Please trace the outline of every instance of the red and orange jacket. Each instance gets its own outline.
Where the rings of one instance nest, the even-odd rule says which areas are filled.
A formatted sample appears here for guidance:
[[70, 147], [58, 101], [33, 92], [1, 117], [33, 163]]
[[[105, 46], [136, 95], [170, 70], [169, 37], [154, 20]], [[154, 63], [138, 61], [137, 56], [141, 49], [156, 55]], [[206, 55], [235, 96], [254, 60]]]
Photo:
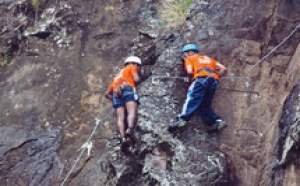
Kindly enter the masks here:
[[133, 78], [133, 74], [138, 74], [138, 72], [136, 66], [132, 65], [126, 65], [122, 70], [117, 73], [113, 81], [109, 86], [110, 91], [111, 90], [113, 90], [120, 84], [126, 82], [128, 83], [128, 86], [132, 86], [132, 87], [136, 88], [136, 86]]
[[196, 55], [189, 56], [185, 59], [184, 64], [185, 70], [189, 67], [187, 66], [191, 66], [193, 70], [193, 79], [197, 78], [198, 77], [208, 76], [212, 76], [217, 80], [219, 80], [219, 76], [216, 72], [216, 65], [218, 62], [213, 59], [206, 56], [198, 55], [200, 54], [194, 54]]

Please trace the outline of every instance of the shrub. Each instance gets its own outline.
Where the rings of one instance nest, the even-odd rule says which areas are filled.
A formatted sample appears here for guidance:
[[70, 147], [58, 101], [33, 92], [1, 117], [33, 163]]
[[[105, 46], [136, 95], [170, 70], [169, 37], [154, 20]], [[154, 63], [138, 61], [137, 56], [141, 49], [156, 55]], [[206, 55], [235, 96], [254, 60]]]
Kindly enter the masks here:
[[193, 1], [194, 0], [166, 0], [162, 2], [161, 5], [159, 12], [160, 18], [166, 22], [168, 27], [172, 28], [176, 27], [181, 26], [184, 24], [188, 10]]

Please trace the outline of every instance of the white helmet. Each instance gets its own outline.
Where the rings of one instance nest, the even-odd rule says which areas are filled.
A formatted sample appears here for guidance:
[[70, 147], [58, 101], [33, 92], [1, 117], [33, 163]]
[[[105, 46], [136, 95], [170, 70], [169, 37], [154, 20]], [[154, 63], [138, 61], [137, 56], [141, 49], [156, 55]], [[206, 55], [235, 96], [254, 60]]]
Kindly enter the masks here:
[[141, 65], [141, 59], [138, 57], [134, 56], [130, 56], [125, 60], [124, 64], [126, 64], [130, 62], [135, 63]]

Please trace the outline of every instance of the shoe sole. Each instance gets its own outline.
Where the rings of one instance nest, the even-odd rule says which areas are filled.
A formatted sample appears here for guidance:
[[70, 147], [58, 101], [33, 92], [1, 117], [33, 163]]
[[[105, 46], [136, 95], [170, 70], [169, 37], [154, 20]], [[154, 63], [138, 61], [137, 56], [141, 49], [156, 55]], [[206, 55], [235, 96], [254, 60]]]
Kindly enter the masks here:
[[219, 131], [226, 128], [228, 126], [226, 125], [220, 125], [217, 127], [217, 131], [218, 129]]
[[181, 124], [173, 126], [169, 126], [169, 128], [174, 129], [178, 128], [182, 128], [182, 127], [186, 126], [186, 123], [181, 123]]
[[179, 128], [181, 128], [187, 125], [185, 124], [180, 124], [176, 127]]

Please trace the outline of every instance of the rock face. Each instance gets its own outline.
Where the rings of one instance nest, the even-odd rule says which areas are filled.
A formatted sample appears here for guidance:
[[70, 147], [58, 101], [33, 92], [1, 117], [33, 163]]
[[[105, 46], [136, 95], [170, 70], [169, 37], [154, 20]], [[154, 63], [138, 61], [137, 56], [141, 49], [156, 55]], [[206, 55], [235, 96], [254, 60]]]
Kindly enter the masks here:
[[1, 155], [1, 183], [9, 185], [20, 185], [28, 183], [31, 185], [53, 185], [57, 184], [57, 178], [59, 177], [59, 173], [63, 170], [64, 166], [62, 160], [58, 157], [57, 152], [60, 146], [60, 134], [59, 130], [55, 130], [47, 132], [31, 131], [25, 129], [14, 127], [7, 127], [3, 126], [0, 128], [1, 134], [1, 147], [0, 151]]
[[[295, 87], [292, 92], [289, 96], [284, 106], [283, 113], [281, 118], [279, 128], [280, 126], [280, 136], [277, 144], [275, 149], [275, 153], [277, 153], [278, 161], [275, 165], [273, 175], [270, 177], [272, 185], [296, 185], [298, 184], [296, 176], [299, 171], [296, 167], [298, 165], [299, 143], [300, 137], [299, 139], [300, 132], [299, 125], [300, 127], [299, 118], [299, 109], [300, 101], [299, 82]], [[283, 175], [287, 175], [286, 179]]]
[[[97, 185], [241, 185], [245, 186], [260, 185], [274, 185], [283, 186], [298, 185], [297, 175], [299, 171], [298, 165], [299, 113], [299, 84], [300, 64], [299, 29], [300, 1], [278, 0], [265, 1], [251, 0], [194, 1], [189, 9], [184, 27], [171, 31], [159, 17], [160, 3], [154, 0], [132, 1], [106, 0], [82, 1], [72, 0], [56, 2], [45, 1], [37, 10], [27, 1], [0, 1], [0, 53], [2, 62], [5, 56], [9, 58], [9, 63], [1, 65], [0, 78], [0, 121], [1, 125], [0, 150], [1, 155], [0, 180], [1, 185]], [[187, 89], [184, 80], [173, 76], [184, 77], [181, 61], [179, 59], [181, 47], [187, 43], [199, 44], [200, 52], [219, 61], [228, 67], [228, 73], [220, 82], [220, 87], [215, 96], [213, 107], [228, 123], [229, 127], [220, 134], [207, 134], [205, 124], [195, 115], [184, 130], [172, 135], [167, 132], [166, 127], [180, 111]], [[140, 141], [126, 156], [118, 154], [118, 140], [114, 137], [115, 129], [115, 114], [108, 114], [112, 109], [110, 103], [103, 98], [104, 92], [117, 70], [121, 68], [124, 58], [132, 54], [140, 56], [143, 60], [143, 71], [144, 81], [138, 86], [140, 97], [139, 118], [137, 131]], [[89, 144], [93, 147], [88, 155], [81, 147], [88, 139], [95, 126], [95, 117], [114, 116], [101, 121]], [[295, 31], [288, 40], [265, 60], [257, 63], [264, 56], [288, 36], [295, 28]]]

